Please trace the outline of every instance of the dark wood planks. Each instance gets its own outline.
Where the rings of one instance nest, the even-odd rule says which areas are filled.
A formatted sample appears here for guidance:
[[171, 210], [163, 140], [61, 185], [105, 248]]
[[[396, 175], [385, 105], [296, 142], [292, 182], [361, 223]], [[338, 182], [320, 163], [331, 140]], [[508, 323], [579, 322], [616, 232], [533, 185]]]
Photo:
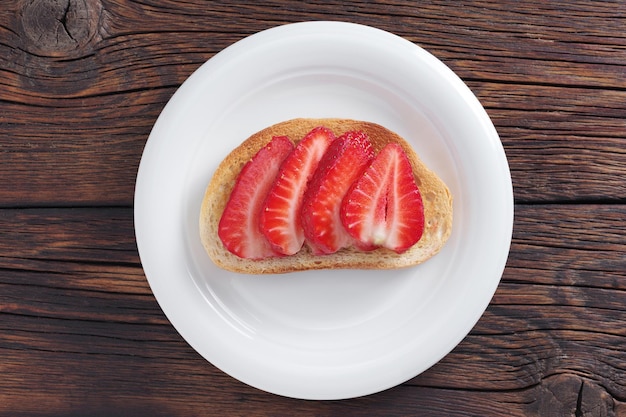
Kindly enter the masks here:
[[[557, 5], [523, 2], [500, 3], [480, 2], [458, 3], [453, 7], [438, 2], [418, 5], [402, 1], [381, 3], [341, 2], [320, 5], [269, 3], [262, 5], [221, 4], [208, 6], [205, 2], [122, 2], [100, 1], [69, 2], [69, 9], [60, 6], [46, 18], [37, 1], [12, 1], [0, 16], [0, 197], [1, 206], [60, 205], [131, 205], [134, 179], [143, 147], [156, 118], [175, 90], [198, 66], [220, 50], [247, 35], [272, 26], [296, 21], [329, 18], [372, 25], [402, 35], [434, 53], [466, 80], [488, 110], [502, 138], [511, 165], [517, 202], [584, 201], [625, 201], [624, 180], [626, 157], [623, 146], [626, 135], [626, 37], [621, 29], [622, 3], [590, 2]], [[34, 30], [66, 33], [56, 41], [36, 42]]]
[[[595, 409], [587, 415], [618, 415], [626, 409], [626, 332], [622, 324], [626, 319], [626, 281], [622, 280], [626, 264], [626, 230], [621, 226], [626, 220], [626, 205], [588, 206], [594, 216], [591, 220], [575, 205], [518, 205], [512, 248], [504, 277], [487, 311], [470, 334], [451, 354], [425, 373], [390, 391], [351, 401], [319, 403], [280, 398], [243, 385], [213, 367], [190, 348], [169, 324], [152, 296], [140, 266], [133, 238], [132, 209], [0, 209], [0, 331], [1, 372], [12, 377], [0, 380], [0, 414], [13, 409], [35, 414], [46, 404], [45, 416], [90, 411], [99, 415], [122, 413], [141, 415], [192, 415], [207, 407], [223, 415], [286, 415], [293, 409], [304, 415], [334, 415], [378, 413], [386, 415], [404, 415], [428, 411], [428, 415], [558, 415], [588, 406]], [[536, 218], [549, 219], [537, 224]]]
[[[9, 0], [0, 11], [0, 208], [0, 415], [205, 415], [415, 415], [448, 416], [501, 415], [524, 416], [567, 415], [626, 416], [625, 248], [626, 192], [626, 36], [623, 30], [626, 8], [622, 2], [493, 2], [333, 1], [322, 4], [277, 1], [251, 2], [68, 0]], [[160, 310], [144, 276], [135, 247], [132, 220], [134, 181], [142, 149], [158, 114], [179, 85], [201, 64], [225, 47], [250, 34], [279, 24], [314, 19], [342, 20], [371, 25], [396, 33], [428, 49], [462, 77], [482, 102], [499, 132], [511, 166], [516, 203], [514, 239], [504, 278], [487, 311], [467, 338], [449, 355], [425, 373], [387, 392], [349, 401], [309, 402], [271, 396], [235, 381], [198, 356], [175, 331]]]

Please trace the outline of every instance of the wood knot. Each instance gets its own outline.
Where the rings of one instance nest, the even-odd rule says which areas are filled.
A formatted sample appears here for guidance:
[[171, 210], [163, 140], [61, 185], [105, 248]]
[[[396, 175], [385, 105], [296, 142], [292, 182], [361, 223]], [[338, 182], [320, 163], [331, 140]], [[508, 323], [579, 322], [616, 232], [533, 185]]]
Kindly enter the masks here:
[[24, 0], [21, 15], [22, 26], [27, 44], [23, 46], [25, 50], [37, 55], [50, 56], [63, 56], [72, 55], [76, 52], [80, 53], [85, 47], [93, 42], [98, 32], [102, 10], [102, 6], [99, 0]]
[[615, 403], [613, 397], [602, 387], [593, 382], [572, 374], [557, 374], [542, 380], [539, 389], [539, 395], [536, 402], [531, 405], [532, 412], [528, 414], [543, 416], [571, 416], [576, 417], [591, 416], [615, 416]]

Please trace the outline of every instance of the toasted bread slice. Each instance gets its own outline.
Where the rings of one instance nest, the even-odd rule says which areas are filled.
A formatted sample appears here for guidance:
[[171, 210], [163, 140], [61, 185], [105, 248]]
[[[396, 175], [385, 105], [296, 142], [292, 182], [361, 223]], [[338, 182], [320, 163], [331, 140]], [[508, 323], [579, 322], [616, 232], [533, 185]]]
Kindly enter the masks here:
[[[449, 237], [452, 229], [452, 197], [448, 188], [440, 178], [423, 164], [416, 153], [406, 141], [395, 133], [377, 124], [362, 121], [342, 119], [310, 119], [302, 118], [287, 121], [273, 125], [252, 135], [226, 157], [217, 168], [206, 190], [200, 213], [200, 236], [205, 250], [216, 265], [226, 270], [240, 273], [257, 274], [282, 273], [318, 269], [391, 269], [402, 268], [420, 264], [438, 253]], [[218, 235], [218, 227], [220, 219], [240, 171], [245, 163], [251, 159], [261, 147], [265, 146], [274, 136], [288, 136], [297, 143], [301, 139], [314, 128], [322, 125], [330, 129], [338, 136], [350, 130], [361, 130], [367, 134], [377, 152], [390, 142], [399, 143], [409, 157], [417, 183], [423, 199], [425, 219], [425, 227], [422, 237], [417, 243], [402, 254], [383, 248], [365, 252], [352, 248], [343, 249], [333, 254], [325, 255], [313, 255], [305, 243], [304, 247], [295, 255], [257, 260], [242, 259], [231, 253], [224, 247]]]

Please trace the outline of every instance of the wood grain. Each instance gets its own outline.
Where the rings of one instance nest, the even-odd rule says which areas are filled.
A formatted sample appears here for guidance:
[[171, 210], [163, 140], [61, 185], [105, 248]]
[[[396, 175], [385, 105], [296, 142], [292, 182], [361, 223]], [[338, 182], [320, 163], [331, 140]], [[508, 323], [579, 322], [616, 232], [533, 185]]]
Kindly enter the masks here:
[[[578, 207], [570, 205], [518, 205], [512, 248], [504, 277], [487, 311], [466, 339], [437, 365], [398, 388], [354, 401], [319, 404], [278, 397], [247, 387], [219, 371], [193, 351], [173, 329], [157, 305], [143, 276], [133, 238], [132, 209], [1, 209], [0, 232], [4, 238], [0, 245], [0, 297], [2, 373], [21, 380], [0, 379], [0, 415], [13, 409], [33, 414], [41, 411], [39, 403], [52, 404], [53, 415], [91, 410], [102, 415], [121, 412], [142, 415], [191, 415], [200, 408], [210, 406], [223, 415], [265, 415], [263, 405], [272, 404], [272, 415], [288, 414], [293, 409], [302, 414], [363, 415], [373, 411], [382, 415], [405, 415], [426, 409], [430, 415], [567, 415], [588, 406], [590, 415], [615, 415], [626, 406], [626, 332], [621, 324], [626, 320], [626, 281], [622, 280], [626, 264], [626, 230], [620, 226], [626, 221], [626, 205], [589, 206], [596, 215], [584, 228], [577, 227], [584, 218]], [[567, 244], [565, 251], [549, 237], [559, 233]], [[553, 219], [537, 225], [537, 218]]]
[[[6, 0], [0, 10], [0, 318], [0, 416], [195, 416], [199, 415], [260, 416], [408, 416], [626, 416], [626, 196], [626, 5], [621, 1], [516, 2], [460, 1], [408, 1], [248, 2], [185, 0]], [[398, 387], [370, 396], [344, 401], [311, 402], [273, 396], [240, 383], [201, 358], [177, 333], [159, 307], [144, 276], [134, 238], [132, 209], [135, 177], [143, 149], [156, 118], [176, 90], [193, 71], [225, 47], [249, 35], [277, 25], [308, 20], [339, 20], [371, 25], [399, 35], [427, 49], [457, 73], [479, 98], [500, 133], [511, 169], [516, 204], [513, 242], [503, 278], [486, 312], [469, 335], [437, 365]]]
[[[418, 6], [401, 1], [378, 4], [340, 2], [314, 6], [305, 4], [285, 6], [281, 1], [263, 4], [207, 6], [202, 2], [161, 2], [157, 4], [129, 2], [57, 1], [57, 19], [41, 21], [41, 1], [14, 1], [0, 17], [0, 121], [4, 130], [0, 143], [0, 199], [2, 206], [37, 205], [131, 205], [134, 179], [143, 146], [158, 115], [177, 87], [201, 64], [223, 48], [249, 34], [278, 24], [328, 17], [373, 25], [401, 35], [427, 48], [465, 79], [486, 107], [501, 136], [509, 158], [518, 202], [611, 201], [623, 202], [626, 197], [624, 182], [626, 156], [623, 145], [626, 135], [626, 69], [626, 38], [619, 24], [623, 4], [581, 2], [553, 7], [530, 2], [495, 5], [478, 1], [450, 8], [436, 2]], [[61, 32], [65, 41], [34, 42], [33, 30]], [[71, 20], [80, 9], [88, 18]], [[65, 29], [58, 21], [71, 25]]]

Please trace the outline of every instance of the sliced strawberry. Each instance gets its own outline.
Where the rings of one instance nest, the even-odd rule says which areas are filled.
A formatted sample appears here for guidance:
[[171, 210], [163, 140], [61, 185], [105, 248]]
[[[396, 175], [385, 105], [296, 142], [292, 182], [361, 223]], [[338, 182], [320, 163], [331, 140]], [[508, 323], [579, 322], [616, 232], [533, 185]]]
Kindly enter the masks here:
[[287, 137], [279, 136], [273, 138], [265, 147], [261, 148], [253, 158], [245, 164], [237, 179], [219, 223], [218, 234], [224, 245], [230, 252], [242, 258], [253, 259], [261, 259], [278, 255], [273, 249], [259, 228], [260, 213], [268, 191], [275, 179], [280, 165], [294, 147], [292, 143]]
[[359, 247], [383, 246], [400, 254], [419, 241], [424, 229], [424, 213], [421, 195], [415, 181], [409, 160], [399, 144], [392, 143], [385, 146], [358, 180], [354, 184], [344, 199], [341, 209], [341, 216], [344, 227], [353, 238], [357, 240]]
[[358, 178], [374, 156], [374, 152], [371, 143], [365, 134], [361, 132], [349, 132], [334, 140], [320, 162], [310, 182], [304, 197], [301, 219], [306, 239], [315, 254], [329, 254], [352, 244], [352, 239], [342, 226], [340, 211], [342, 200], [354, 181]]
[[301, 224], [300, 215], [303, 198], [308, 183], [316, 169], [320, 160], [335, 137], [332, 131], [324, 127], [317, 127], [305, 136], [285, 160], [281, 166], [275, 181], [270, 190], [261, 213], [260, 226], [262, 232], [276, 251], [285, 255], [291, 255], [297, 253], [301, 248], [304, 242], [304, 232]]

